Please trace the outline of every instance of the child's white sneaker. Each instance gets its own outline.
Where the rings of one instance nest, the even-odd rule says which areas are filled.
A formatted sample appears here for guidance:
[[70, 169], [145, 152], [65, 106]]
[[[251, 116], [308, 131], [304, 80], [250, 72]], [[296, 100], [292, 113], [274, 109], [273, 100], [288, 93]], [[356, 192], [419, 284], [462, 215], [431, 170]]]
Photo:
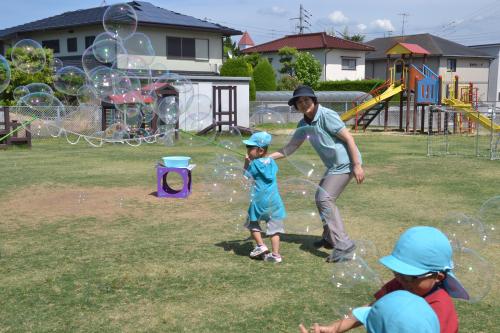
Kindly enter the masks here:
[[264, 261], [276, 263], [278, 263], [282, 262], [282, 257], [280, 255], [276, 255], [272, 253], [269, 253], [264, 256]]
[[266, 245], [264, 244], [260, 246], [257, 245], [250, 253], [250, 257], [253, 258], [257, 258], [264, 254], [270, 253]]

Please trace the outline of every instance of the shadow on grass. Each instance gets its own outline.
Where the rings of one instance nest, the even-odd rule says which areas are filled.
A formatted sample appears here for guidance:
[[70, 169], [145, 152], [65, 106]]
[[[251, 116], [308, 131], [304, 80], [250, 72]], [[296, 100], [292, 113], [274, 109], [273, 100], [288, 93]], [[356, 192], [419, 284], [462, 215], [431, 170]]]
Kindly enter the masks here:
[[[310, 253], [318, 257], [326, 258], [329, 254], [318, 249], [314, 247], [313, 242], [318, 240], [321, 238], [318, 236], [307, 235], [289, 234], [282, 234], [281, 237], [281, 242], [295, 244], [299, 244], [299, 249]], [[224, 249], [224, 251], [231, 251], [235, 254], [241, 256], [248, 256], [255, 246], [253, 240], [249, 237], [249, 238], [238, 240], [232, 240], [220, 242], [214, 245]]]

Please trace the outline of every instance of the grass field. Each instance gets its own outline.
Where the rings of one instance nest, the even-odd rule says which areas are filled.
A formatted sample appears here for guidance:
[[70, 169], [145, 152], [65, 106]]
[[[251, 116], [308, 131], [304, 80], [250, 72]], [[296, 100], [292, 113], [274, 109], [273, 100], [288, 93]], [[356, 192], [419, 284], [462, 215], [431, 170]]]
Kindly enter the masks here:
[[[313, 249], [312, 242], [320, 238], [313, 234], [291, 234], [283, 236], [282, 245], [283, 264], [275, 265], [249, 259], [248, 254], [253, 246], [247, 235], [236, 230], [241, 221], [224, 198], [215, 198], [203, 192], [205, 166], [221, 150], [212, 146], [200, 147], [145, 145], [136, 148], [117, 144], [96, 148], [81, 144], [73, 146], [60, 139], [35, 140], [33, 149], [11, 148], [0, 153], [0, 332], [297, 332], [298, 323], [330, 322], [349, 307], [372, 301], [367, 289], [340, 291], [329, 281], [332, 265], [325, 263], [326, 251]], [[449, 214], [455, 212], [475, 214], [484, 201], [500, 193], [500, 161], [455, 157], [426, 157], [426, 137], [369, 134], [355, 136], [363, 156], [367, 178], [363, 185], [350, 184], [338, 202], [352, 239], [374, 242], [380, 255], [388, 254], [400, 233], [412, 225], [438, 225]], [[490, 244], [479, 253], [491, 263], [491, 274], [496, 274], [490, 295], [478, 303], [456, 302], [462, 332], [497, 332], [500, 319], [498, 273], [499, 245]], [[154, 166], [162, 155], [190, 155], [198, 166], [194, 169], [193, 194], [187, 199], [159, 199], [154, 196], [156, 184]], [[297, 175], [288, 161], [280, 160], [280, 180]], [[370, 265], [386, 280], [392, 275], [373, 259]]]

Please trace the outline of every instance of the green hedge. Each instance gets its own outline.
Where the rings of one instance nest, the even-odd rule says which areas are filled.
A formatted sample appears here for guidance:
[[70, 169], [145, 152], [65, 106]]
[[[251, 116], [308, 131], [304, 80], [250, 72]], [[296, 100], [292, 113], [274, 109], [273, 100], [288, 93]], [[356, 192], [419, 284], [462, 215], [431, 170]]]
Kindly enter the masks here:
[[370, 80], [358, 80], [350, 81], [352, 80], [329, 81], [325, 81], [319, 82], [318, 88], [315, 90], [322, 91], [359, 91], [368, 92], [377, 87], [381, 85], [386, 81], [383, 80], [372, 79]]
[[267, 59], [261, 59], [257, 65], [254, 69], [253, 74], [253, 79], [255, 83], [256, 89], [258, 91], [276, 91], [276, 79], [274, 70], [272, 66]]

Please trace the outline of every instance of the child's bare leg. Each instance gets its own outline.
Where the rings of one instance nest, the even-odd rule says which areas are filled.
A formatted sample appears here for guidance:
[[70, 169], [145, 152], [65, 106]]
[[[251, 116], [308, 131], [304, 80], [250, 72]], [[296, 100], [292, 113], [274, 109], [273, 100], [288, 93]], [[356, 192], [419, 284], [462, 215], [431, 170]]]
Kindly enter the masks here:
[[271, 236], [272, 253], [278, 255], [279, 255], [280, 245], [280, 235], [281, 234], [277, 233]]
[[258, 246], [260, 246], [264, 244], [261, 233], [260, 231], [256, 231], [252, 230], [251, 233], [252, 238], [254, 239]]

